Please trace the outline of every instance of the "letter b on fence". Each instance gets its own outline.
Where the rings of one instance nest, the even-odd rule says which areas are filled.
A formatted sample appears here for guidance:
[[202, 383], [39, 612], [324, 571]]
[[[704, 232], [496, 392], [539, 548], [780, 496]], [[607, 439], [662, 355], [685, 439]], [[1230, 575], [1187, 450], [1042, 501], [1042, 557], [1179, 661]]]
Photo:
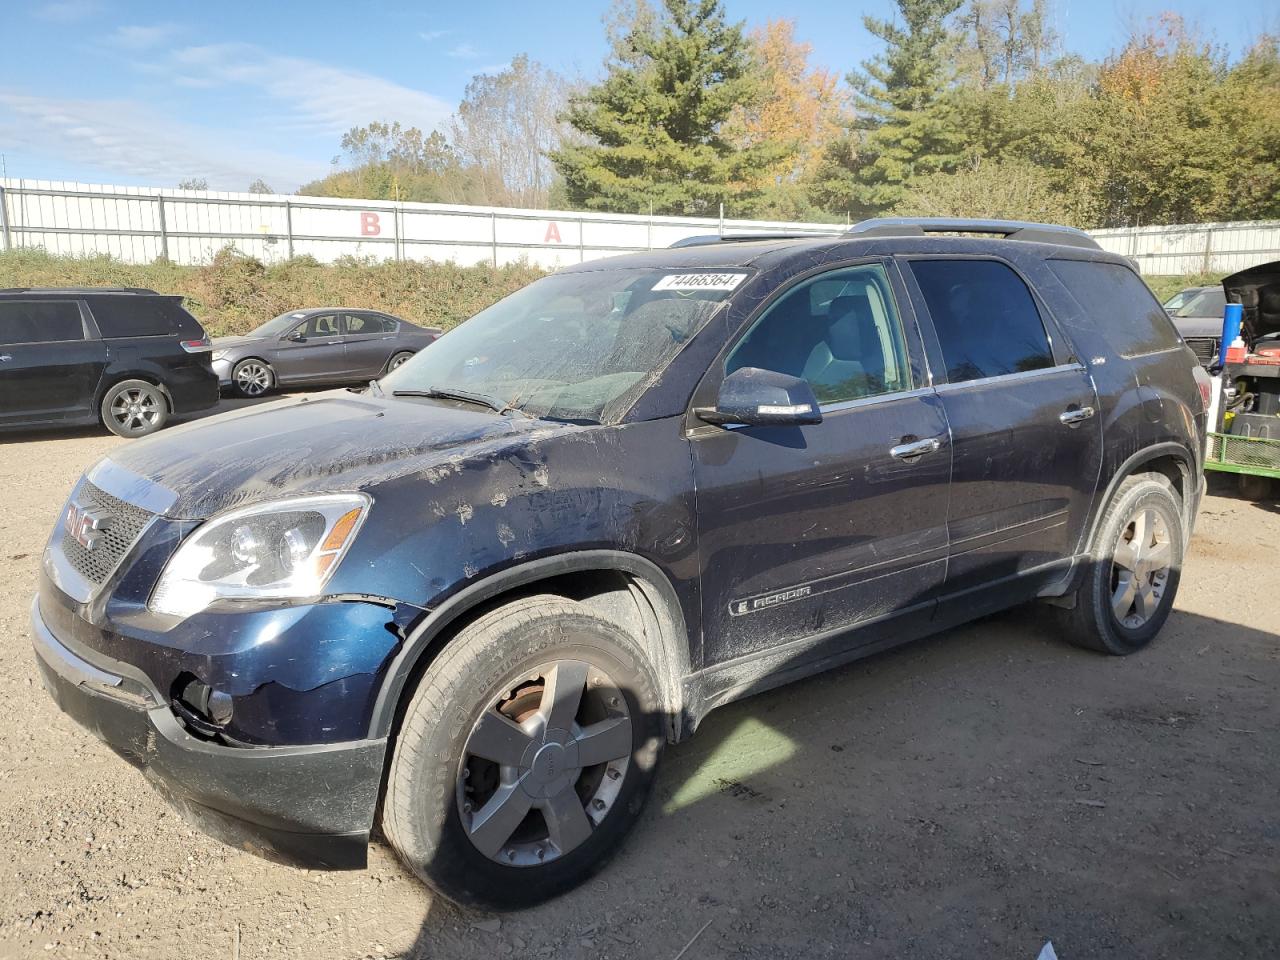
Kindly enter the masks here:
[[380, 235], [381, 229], [378, 213], [373, 212], [361, 212], [360, 216], [361, 236], [376, 236]]

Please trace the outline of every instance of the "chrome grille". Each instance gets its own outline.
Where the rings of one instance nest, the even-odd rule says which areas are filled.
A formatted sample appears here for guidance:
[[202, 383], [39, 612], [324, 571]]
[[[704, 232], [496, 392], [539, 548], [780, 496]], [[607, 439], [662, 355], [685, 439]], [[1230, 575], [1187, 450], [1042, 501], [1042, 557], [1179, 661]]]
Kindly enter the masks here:
[[1185, 342], [1192, 350], [1202, 365], [1208, 366], [1217, 358], [1219, 338], [1186, 338]]
[[61, 551], [72, 568], [90, 582], [100, 585], [111, 575], [153, 517], [152, 513], [112, 496], [86, 480], [74, 498], [81, 507], [95, 507], [107, 513], [107, 518], [92, 549], [87, 549], [67, 532], [61, 538]]

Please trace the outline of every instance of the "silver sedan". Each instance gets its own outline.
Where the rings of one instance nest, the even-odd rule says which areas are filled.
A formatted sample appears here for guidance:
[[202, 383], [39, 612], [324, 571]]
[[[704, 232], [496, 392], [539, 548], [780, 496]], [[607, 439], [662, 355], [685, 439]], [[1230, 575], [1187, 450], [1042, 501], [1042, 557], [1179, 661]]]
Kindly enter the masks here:
[[343, 308], [316, 308], [289, 312], [270, 320], [244, 336], [214, 338], [212, 362], [221, 386], [246, 397], [258, 397], [277, 386], [335, 385], [365, 381], [387, 373], [442, 335], [440, 328], [427, 328], [378, 311]]

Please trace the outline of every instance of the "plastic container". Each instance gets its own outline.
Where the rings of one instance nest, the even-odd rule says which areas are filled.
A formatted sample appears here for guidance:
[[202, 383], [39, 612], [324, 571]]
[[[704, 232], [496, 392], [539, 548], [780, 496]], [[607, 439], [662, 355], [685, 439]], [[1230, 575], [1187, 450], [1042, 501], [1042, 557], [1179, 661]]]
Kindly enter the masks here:
[[[1243, 314], [1243, 308], [1241, 304], [1235, 303], [1228, 303], [1224, 310], [1224, 318], [1218, 363], [1219, 365], [1230, 362], [1240, 362], [1244, 357], [1244, 344], [1240, 335], [1242, 326]], [[1232, 359], [1231, 352], [1235, 347], [1238, 341], [1241, 349], [1239, 359]]]

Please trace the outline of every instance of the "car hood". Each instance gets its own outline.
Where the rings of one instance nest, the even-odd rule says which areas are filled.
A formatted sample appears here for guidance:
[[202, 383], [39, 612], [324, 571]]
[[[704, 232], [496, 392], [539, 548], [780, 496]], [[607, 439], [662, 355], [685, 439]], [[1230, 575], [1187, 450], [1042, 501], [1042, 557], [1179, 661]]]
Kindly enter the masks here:
[[230, 336], [216, 337], [212, 339], [212, 348], [215, 350], [223, 350], [261, 342], [263, 338], [240, 335], [238, 336]]
[[340, 390], [255, 406], [170, 429], [130, 443], [108, 457], [109, 465], [124, 469], [102, 471], [119, 476], [136, 475], [164, 488], [173, 495], [163, 514], [174, 518], [202, 519], [226, 509], [294, 494], [368, 490], [382, 482], [416, 473], [431, 481], [472, 457], [501, 455], [503, 447], [525, 444], [534, 437], [584, 428], [553, 422], [501, 416], [487, 411], [453, 408], [433, 401], [386, 398]]
[[1223, 324], [1223, 317], [1171, 317], [1172, 322], [1180, 335], [1184, 338], [1216, 338], [1221, 336]]

